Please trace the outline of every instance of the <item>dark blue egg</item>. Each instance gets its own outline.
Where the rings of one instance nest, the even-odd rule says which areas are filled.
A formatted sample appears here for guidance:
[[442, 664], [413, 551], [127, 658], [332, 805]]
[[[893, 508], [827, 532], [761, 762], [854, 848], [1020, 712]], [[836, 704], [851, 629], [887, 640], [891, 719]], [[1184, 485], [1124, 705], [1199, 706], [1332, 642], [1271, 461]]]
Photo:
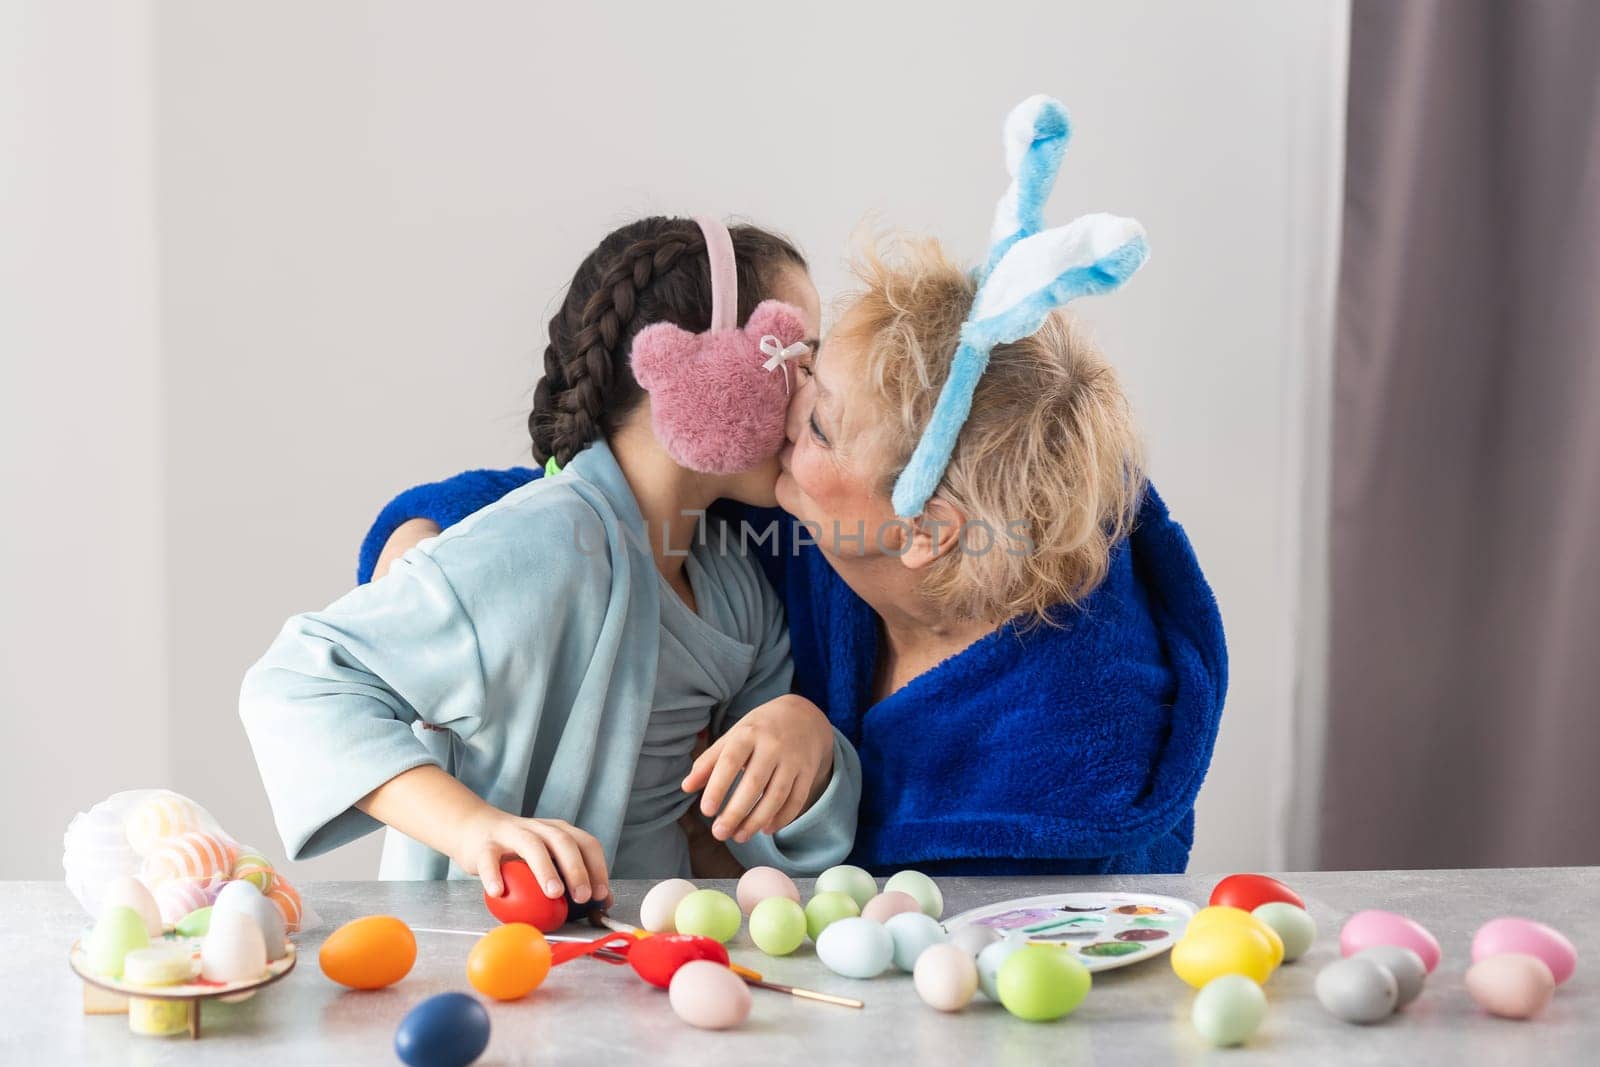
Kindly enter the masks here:
[[405, 1016], [396, 1031], [394, 1045], [397, 1056], [412, 1067], [465, 1067], [477, 1059], [486, 1048], [490, 1037], [490, 1022], [488, 1012], [478, 1000], [464, 993], [453, 992], [434, 996], [420, 1003]]
[[565, 895], [568, 908], [568, 922], [584, 919], [597, 907], [597, 903], [592, 900], [581, 904], [575, 901], [569, 891]]

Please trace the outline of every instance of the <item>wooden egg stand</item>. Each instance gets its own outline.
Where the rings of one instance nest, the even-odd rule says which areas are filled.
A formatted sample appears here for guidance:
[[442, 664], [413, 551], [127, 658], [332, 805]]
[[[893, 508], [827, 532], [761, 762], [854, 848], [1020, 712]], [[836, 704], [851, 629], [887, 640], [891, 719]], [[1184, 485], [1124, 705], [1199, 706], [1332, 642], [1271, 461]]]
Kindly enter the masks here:
[[69, 952], [69, 965], [84, 984], [83, 1012], [87, 1015], [129, 1014], [131, 1000], [186, 1002], [187, 1024], [191, 1039], [199, 1039], [201, 1031], [201, 1005], [205, 1000], [243, 998], [256, 991], [280, 980], [293, 970], [297, 959], [296, 949], [291, 942], [286, 956], [269, 964], [268, 972], [259, 978], [226, 984], [189, 982], [178, 985], [155, 987], [133, 986], [121, 981], [92, 973], [87, 966], [87, 958], [81, 942], [74, 942]]

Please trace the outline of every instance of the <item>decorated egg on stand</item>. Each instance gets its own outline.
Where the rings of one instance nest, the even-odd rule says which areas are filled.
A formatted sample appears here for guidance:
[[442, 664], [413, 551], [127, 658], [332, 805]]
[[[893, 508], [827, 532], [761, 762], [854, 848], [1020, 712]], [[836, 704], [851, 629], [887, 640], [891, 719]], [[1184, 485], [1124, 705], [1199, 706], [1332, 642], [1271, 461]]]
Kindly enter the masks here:
[[131, 876], [120, 876], [109, 881], [105, 886], [101, 895], [101, 910], [116, 907], [129, 907], [140, 914], [145, 923], [148, 936], [153, 939], [161, 937], [164, 929], [161, 912], [156, 900], [144, 883]]
[[282, 914], [274, 904], [262, 895], [253, 883], [241, 880], [224, 883], [212, 907], [212, 915], [226, 911], [238, 911], [251, 917], [260, 929], [266, 946], [269, 962], [283, 958], [288, 952], [285, 925]]
[[227, 911], [213, 914], [209, 929], [201, 944], [201, 976], [209, 982], [232, 983], [258, 978], [266, 972], [268, 964], [267, 947], [260, 928], [253, 917], [241, 911]]

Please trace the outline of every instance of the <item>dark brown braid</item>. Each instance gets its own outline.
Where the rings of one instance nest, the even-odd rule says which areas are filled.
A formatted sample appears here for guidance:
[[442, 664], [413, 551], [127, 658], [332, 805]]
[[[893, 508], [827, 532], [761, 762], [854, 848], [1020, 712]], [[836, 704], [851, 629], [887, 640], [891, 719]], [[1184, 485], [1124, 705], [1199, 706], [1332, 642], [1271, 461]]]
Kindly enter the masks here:
[[[636, 221], [609, 234], [578, 268], [560, 309], [550, 322], [542, 379], [538, 384], [528, 422], [534, 459], [542, 464], [552, 457], [562, 466], [601, 435], [609, 433], [637, 407], [645, 394], [632, 375], [629, 359], [633, 337], [647, 325], [666, 321], [696, 333], [709, 327], [712, 297], [704, 238], [693, 220], [654, 217]], [[731, 227], [739, 292], [738, 322], [744, 322], [757, 304], [767, 297], [773, 280], [784, 266], [807, 266], [801, 254], [785, 239], [751, 226]]]

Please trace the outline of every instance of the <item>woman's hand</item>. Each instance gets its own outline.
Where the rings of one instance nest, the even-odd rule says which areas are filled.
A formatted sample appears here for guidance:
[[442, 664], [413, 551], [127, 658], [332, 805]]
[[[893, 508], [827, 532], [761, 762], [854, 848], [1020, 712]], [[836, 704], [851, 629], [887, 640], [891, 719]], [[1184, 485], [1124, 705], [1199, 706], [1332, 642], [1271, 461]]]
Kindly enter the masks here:
[[[704, 789], [700, 809], [707, 817], [720, 813], [711, 829], [716, 840], [746, 842], [758, 832], [775, 833], [792, 822], [823, 793], [832, 774], [834, 735], [826, 716], [811, 702], [801, 697], [788, 694], [752, 709], [696, 759], [682, 786], [685, 793]], [[741, 779], [731, 798], [727, 796], [736, 778]]]
[[578, 904], [589, 900], [604, 901], [609, 897], [604, 849], [594, 836], [561, 820], [519, 817], [486, 805], [481, 812], [463, 822], [450, 856], [465, 873], [478, 875], [488, 895], [498, 897], [503, 891], [500, 875], [501, 861], [508, 856], [525, 860], [547, 896], [556, 897], [567, 891]]

